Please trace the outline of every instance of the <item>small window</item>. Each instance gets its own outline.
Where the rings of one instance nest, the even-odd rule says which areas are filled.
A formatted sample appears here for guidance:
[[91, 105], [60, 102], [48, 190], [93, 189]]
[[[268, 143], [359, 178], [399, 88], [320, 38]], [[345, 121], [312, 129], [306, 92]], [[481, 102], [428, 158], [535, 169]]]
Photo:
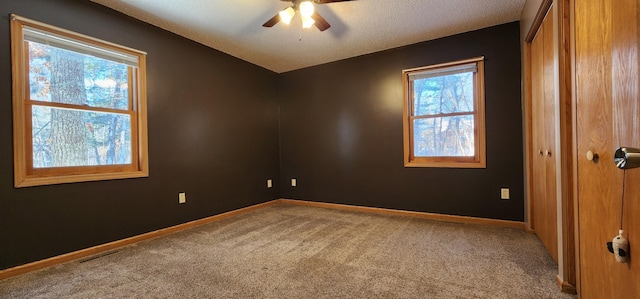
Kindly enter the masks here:
[[485, 147], [484, 98], [483, 57], [472, 59], [412, 69], [403, 71], [403, 81], [405, 90], [404, 111], [404, 166], [409, 167], [486, 168]]
[[14, 173], [15, 186], [19, 187], [98, 180], [116, 179], [148, 176], [145, 71], [145, 53], [13, 15], [11, 19], [13, 78]]

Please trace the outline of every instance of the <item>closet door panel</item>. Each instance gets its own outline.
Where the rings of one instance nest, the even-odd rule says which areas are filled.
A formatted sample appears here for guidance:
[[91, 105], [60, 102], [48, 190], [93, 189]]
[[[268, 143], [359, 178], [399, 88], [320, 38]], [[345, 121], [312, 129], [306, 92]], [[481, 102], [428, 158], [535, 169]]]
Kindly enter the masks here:
[[557, 64], [554, 48], [554, 27], [552, 15], [550, 12], [543, 22], [542, 29], [544, 33], [543, 52], [543, 60], [544, 68], [543, 72], [544, 80], [544, 115], [542, 120], [544, 127], [545, 185], [545, 233], [545, 238], [544, 243], [554, 260], [558, 261], [557, 222], [557, 207], [558, 199], [556, 185], [556, 138], [558, 130], [556, 112], [558, 108], [558, 103], [556, 95], [558, 81], [556, 76]]
[[557, 61], [554, 53], [553, 17], [549, 14], [545, 18], [531, 44], [530, 58], [531, 74], [531, 110], [532, 132], [531, 140], [533, 149], [532, 158], [532, 206], [532, 227], [541, 241], [547, 249], [552, 257], [557, 261], [558, 254], [557, 239], [557, 212], [555, 148], [556, 129], [556, 90], [557, 82], [555, 74]]

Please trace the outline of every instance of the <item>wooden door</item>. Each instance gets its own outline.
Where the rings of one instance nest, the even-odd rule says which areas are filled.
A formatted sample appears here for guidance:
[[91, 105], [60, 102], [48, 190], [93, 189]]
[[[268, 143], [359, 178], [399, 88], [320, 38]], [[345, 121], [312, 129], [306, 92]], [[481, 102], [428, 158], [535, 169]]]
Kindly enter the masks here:
[[[616, 262], [613, 255], [608, 252], [606, 245], [618, 232], [620, 224], [623, 171], [616, 168], [613, 162], [614, 151], [619, 146], [640, 147], [640, 118], [638, 60], [638, 0], [617, 0], [613, 1], [585, 0], [574, 1], [575, 29], [575, 95], [577, 120], [576, 127], [577, 158], [578, 248], [580, 272], [579, 293], [582, 298], [640, 298], [640, 169], [627, 170], [624, 209], [625, 209], [623, 226], [625, 235], [630, 244], [630, 264], [621, 264]], [[595, 152], [599, 157], [597, 163], [586, 158], [586, 151]]]
[[553, 17], [548, 13], [531, 43], [530, 59], [531, 73], [532, 146], [533, 150], [532, 163], [532, 227], [553, 258], [558, 261], [557, 224], [556, 166], [555, 150], [557, 129], [556, 122], [556, 81], [555, 72], [557, 61], [554, 56], [553, 27]]

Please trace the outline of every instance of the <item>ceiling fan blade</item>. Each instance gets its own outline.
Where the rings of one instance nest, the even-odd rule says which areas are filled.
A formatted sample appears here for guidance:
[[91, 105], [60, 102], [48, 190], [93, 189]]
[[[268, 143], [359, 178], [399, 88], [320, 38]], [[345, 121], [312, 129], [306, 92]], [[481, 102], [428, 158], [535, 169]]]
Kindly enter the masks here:
[[276, 14], [275, 16], [270, 19], [261, 26], [265, 27], [272, 27], [280, 21], [280, 17], [279, 14]]
[[320, 31], [324, 31], [330, 28], [330, 24], [320, 15], [316, 12], [315, 11], [311, 17], [315, 22], [314, 24]]
[[321, 4], [337, 2], [353, 1], [355, 0], [316, 0], [314, 1], [318, 4]]

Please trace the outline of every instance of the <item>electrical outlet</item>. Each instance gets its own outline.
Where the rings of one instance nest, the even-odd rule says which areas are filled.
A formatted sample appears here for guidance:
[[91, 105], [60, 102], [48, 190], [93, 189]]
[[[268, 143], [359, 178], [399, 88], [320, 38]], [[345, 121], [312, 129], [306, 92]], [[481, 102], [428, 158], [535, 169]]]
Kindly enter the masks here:
[[273, 180], [269, 179], [267, 181], [267, 188], [272, 188], [272, 181]]
[[509, 188], [501, 188], [501, 199], [505, 200], [510, 199], [510, 195]]
[[186, 203], [186, 193], [182, 192], [180, 193], [179, 194], [179, 203], [182, 204]]
[[297, 186], [297, 181], [294, 177], [292, 180], [291, 178], [291, 186], [293, 187]]

